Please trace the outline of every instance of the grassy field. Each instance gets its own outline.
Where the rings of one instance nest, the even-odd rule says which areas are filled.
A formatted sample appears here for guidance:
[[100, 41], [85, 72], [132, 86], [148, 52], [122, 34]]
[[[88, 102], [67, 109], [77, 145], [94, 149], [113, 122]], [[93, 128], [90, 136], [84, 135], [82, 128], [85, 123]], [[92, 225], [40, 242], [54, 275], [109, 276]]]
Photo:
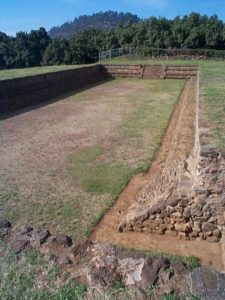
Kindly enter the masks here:
[[180, 60], [161, 60], [141, 59], [133, 60], [122, 58], [116, 58], [114, 59], [105, 61], [102, 63], [118, 64], [116, 63], [135, 64], [172, 64], [193, 65], [197, 65], [201, 66], [202, 84], [202, 91], [205, 101], [205, 113], [210, 122], [211, 128], [212, 128], [217, 146], [221, 148], [225, 148], [225, 83], [225, 71], [224, 73], [225, 61], [214, 61]]
[[184, 86], [184, 80], [140, 80], [119, 79], [110, 81], [88, 90], [78, 93], [54, 103], [0, 122], [0, 129], [2, 133], [0, 137], [1, 148], [0, 152], [1, 160], [0, 203], [2, 214], [10, 220], [16, 223], [28, 222], [36, 226], [47, 227], [53, 232], [67, 233], [76, 240], [80, 240], [89, 234], [101, 217], [128, 183], [132, 175], [146, 171], [158, 148], [177, 100]]
[[47, 66], [28, 68], [9, 69], [7, 70], [0, 70], [0, 80], [11, 79], [21, 77], [31, 76], [40, 74], [44, 74], [46, 73], [60, 71], [72, 69], [77, 68], [84, 67], [84, 65], [57, 65], [53, 66]]
[[77, 300], [81, 299], [84, 294], [86, 289], [85, 285], [82, 285], [73, 280], [69, 280], [68, 275], [60, 273], [59, 267], [55, 264], [47, 263], [43, 255], [35, 251], [30, 251], [21, 255], [20, 259], [8, 248], [0, 241], [0, 300], [21, 300], [25, 299], [34, 300], [66, 300], [70, 299]]

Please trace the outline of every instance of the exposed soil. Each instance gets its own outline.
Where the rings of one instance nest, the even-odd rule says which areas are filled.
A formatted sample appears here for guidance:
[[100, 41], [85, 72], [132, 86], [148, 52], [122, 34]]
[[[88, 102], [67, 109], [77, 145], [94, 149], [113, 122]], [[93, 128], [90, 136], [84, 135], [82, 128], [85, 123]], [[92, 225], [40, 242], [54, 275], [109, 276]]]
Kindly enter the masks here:
[[[103, 218], [92, 234], [91, 239], [96, 242], [104, 242], [137, 249], [148, 250], [153, 250], [187, 256], [192, 255], [200, 258], [202, 264], [212, 266], [218, 270], [222, 270], [222, 252], [220, 243], [211, 243], [195, 241], [178, 241], [175, 237], [141, 233], [137, 232], [126, 232], [118, 233], [117, 228], [122, 218], [126, 213], [129, 206], [135, 202], [139, 194], [144, 191], [143, 187], [153, 179], [156, 180], [166, 166], [167, 162], [179, 155], [184, 155], [191, 152], [193, 148], [195, 131], [194, 129], [196, 101], [195, 100], [195, 80], [191, 79], [187, 84], [181, 96], [180, 101], [175, 110], [172, 116], [170, 124], [164, 137], [159, 151], [147, 174], [133, 177], [131, 181], [125, 190], [121, 194], [114, 205]], [[171, 139], [172, 145], [176, 150], [175, 152], [171, 150]], [[177, 139], [173, 139], [174, 133], [176, 132]]]

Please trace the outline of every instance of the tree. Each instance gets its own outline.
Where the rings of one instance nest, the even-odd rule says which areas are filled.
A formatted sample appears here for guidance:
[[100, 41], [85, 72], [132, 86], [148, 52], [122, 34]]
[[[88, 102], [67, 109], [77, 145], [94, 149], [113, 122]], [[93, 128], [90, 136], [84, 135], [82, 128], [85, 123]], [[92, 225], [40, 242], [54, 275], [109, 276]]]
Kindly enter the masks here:
[[70, 64], [72, 63], [71, 59], [71, 55], [70, 50], [69, 41], [64, 39], [54, 39], [51, 44], [47, 47], [43, 57], [43, 64], [46, 65], [55, 65], [66, 64]]

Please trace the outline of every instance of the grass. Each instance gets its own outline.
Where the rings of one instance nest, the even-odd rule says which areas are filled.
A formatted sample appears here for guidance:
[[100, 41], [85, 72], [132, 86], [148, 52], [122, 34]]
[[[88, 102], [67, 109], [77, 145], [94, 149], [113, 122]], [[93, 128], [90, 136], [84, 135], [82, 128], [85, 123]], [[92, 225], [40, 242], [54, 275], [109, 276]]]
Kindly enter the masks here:
[[32, 76], [40, 74], [45, 74], [45, 73], [61, 71], [77, 68], [84, 67], [84, 65], [57, 65], [53, 66], [44, 66], [40, 67], [24, 68], [12, 69], [0, 70], [0, 80], [3, 80], [17, 78], [21, 77]]
[[[128, 141], [131, 150], [127, 146], [127, 152], [134, 150], [136, 152], [145, 150], [145, 156], [140, 156], [135, 164], [122, 159], [120, 152], [116, 157], [113, 151], [117, 151], [114, 146], [115, 141], [109, 141], [109, 145], [105, 147], [95, 144], [89, 147], [84, 148], [80, 151], [74, 153], [71, 157], [72, 166], [71, 167], [71, 173], [74, 179], [80, 183], [82, 189], [86, 193], [90, 205], [93, 195], [100, 195], [104, 201], [96, 201], [92, 210], [89, 205], [88, 211], [90, 212], [88, 222], [86, 233], [90, 233], [94, 227], [128, 183], [132, 176], [136, 174], [147, 170], [152, 159], [160, 144], [160, 140], [164, 133], [169, 119], [181, 91], [184, 85], [184, 81], [176, 81], [172, 82], [168, 80], [163, 82], [155, 80], [150, 83], [144, 80], [144, 87], [147, 83], [151, 92], [151, 99], [146, 98], [146, 91], [139, 91], [138, 98], [134, 95], [129, 97], [129, 100], [135, 108], [132, 113], [123, 118], [120, 126], [116, 129], [117, 133], [124, 142]], [[84, 207], [88, 206], [83, 203]]]
[[[181, 262], [185, 264], [188, 267], [193, 270], [196, 268], [200, 267], [200, 261], [197, 257], [193, 256], [185, 256], [173, 254], [165, 253], [159, 251], [145, 250], [138, 250], [131, 248], [125, 248], [131, 251], [137, 251], [149, 257], [165, 257], [169, 260], [170, 264], [172, 264], [176, 262]], [[174, 269], [170, 268], [169, 267], [168, 272], [172, 273]], [[125, 247], [121, 248], [121, 249], [125, 249], [123, 248]]]
[[96, 163], [95, 161], [98, 156], [103, 153], [104, 150], [98, 145], [94, 145], [82, 150], [82, 151], [73, 155], [72, 162], [72, 173], [73, 177], [80, 181], [83, 189], [88, 192], [94, 194], [109, 194], [113, 199], [117, 196], [127, 184], [132, 173], [131, 169], [121, 164], [105, 163]]
[[[38, 160], [34, 170], [23, 169], [30, 154], [19, 157], [19, 163], [20, 174], [15, 186], [11, 183], [0, 184], [0, 193], [4, 216], [14, 223], [29, 223], [34, 226], [47, 228], [53, 233], [65, 233], [69, 235], [76, 241], [85, 238], [93, 229], [127, 184], [133, 175], [147, 171], [156, 151], [159, 147], [161, 139], [165, 131], [172, 112], [184, 85], [184, 81], [170, 80], [160, 81], [160, 80], [118, 79], [103, 84], [96, 88], [81, 92], [66, 98], [61, 102], [60, 115], [64, 105], [69, 106], [76, 111], [85, 112], [80, 115], [76, 114], [72, 122], [70, 114], [68, 120], [60, 119], [59, 124], [54, 120], [56, 127], [49, 128], [48, 120], [46, 128], [54, 133], [62, 130], [64, 141], [69, 130], [68, 141], [71, 148], [71, 132], [75, 135], [81, 131], [88, 133], [80, 138], [73, 140], [72, 149], [68, 154], [65, 173], [63, 173], [65, 186], [60, 187], [61, 176], [56, 165], [49, 169], [42, 164], [40, 170]], [[37, 179], [38, 188], [31, 183], [28, 199], [23, 193], [23, 183], [19, 184], [23, 172], [31, 174], [32, 178]], [[38, 182], [43, 178], [32, 177], [38, 173], [48, 174], [47, 181], [50, 182], [50, 186], [41, 181], [42, 185]], [[34, 133], [33, 145], [40, 143], [35, 138], [36, 133]], [[42, 135], [41, 130], [45, 128], [44, 122], [37, 134]], [[57, 154], [54, 149], [54, 156], [62, 156], [61, 152]], [[47, 139], [44, 131], [43, 140]], [[94, 117], [97, 110], [98, 118]], [[51, 163], [51, 156], [47, 158]], [[85, 145], [86, 140], [91, 141]], [[58, 139], [56, 134], [54, 140]]]
[[26, 299], [33, 300], [77, 300], [82, 298], [86, 290], [85, 286], [78, 283], [73, 280], [66, 279], [66, 274], [60, 275], [57, 267], [46, 262], [43, 255], [33, 250], [29, 252], [22, 254], [19, 258], [7, 247], [0, 241], [0, 300], [22, 300]]
[[218, 147], [224, 149], [225, 147], [225, 86], [225, 81], [224, 62], [218, 61], [179, 60], [167, 60], [137, 59], [133, 60], [122, 58], [116, 58], [109, 61], [104, 61], [104, 63], [117, 64], [117, 63], [136, 64], [166, 64], [171, 65], [175, 64], [190, 65], [198, 65], [201, 67], [202, 79], [203, 79], [202, 86], [202, 91], [204, 99], [204, 109], [205, 115], [208, 119], [212, 129], [213, 134], [215, 139], [214, 141]]

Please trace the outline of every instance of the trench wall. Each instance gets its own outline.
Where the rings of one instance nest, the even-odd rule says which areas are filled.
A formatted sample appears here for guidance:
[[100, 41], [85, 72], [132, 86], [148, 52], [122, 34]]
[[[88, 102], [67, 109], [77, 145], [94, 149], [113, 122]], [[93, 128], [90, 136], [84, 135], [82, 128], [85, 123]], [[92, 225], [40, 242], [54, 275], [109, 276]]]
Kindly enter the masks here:
[[158, 79], [158, 78], [165, 79], [188, 79], [192, 77], [196, 77], [198, 73], [198, 67], [196, 66], [169, 65], [141, 65], [135, 64], [137, 65], [106, 65], [102, 66], [102, 72], [108, 75], [115, 77], [135, 78], [139, 78]]
[[53, 99], [53, 98], [61, 96], [66, 93], [74, 91], [78, 89], [83, 88], [92, 83], [96, 83], [104, 79], [104, 75], [101, 71], [100, 65], [96, 65], [94, 66], [56, 72], [44, 74], [39, 75], [0, 81], [0, 114], [6, 113], [20, 109], [29, 106]]

